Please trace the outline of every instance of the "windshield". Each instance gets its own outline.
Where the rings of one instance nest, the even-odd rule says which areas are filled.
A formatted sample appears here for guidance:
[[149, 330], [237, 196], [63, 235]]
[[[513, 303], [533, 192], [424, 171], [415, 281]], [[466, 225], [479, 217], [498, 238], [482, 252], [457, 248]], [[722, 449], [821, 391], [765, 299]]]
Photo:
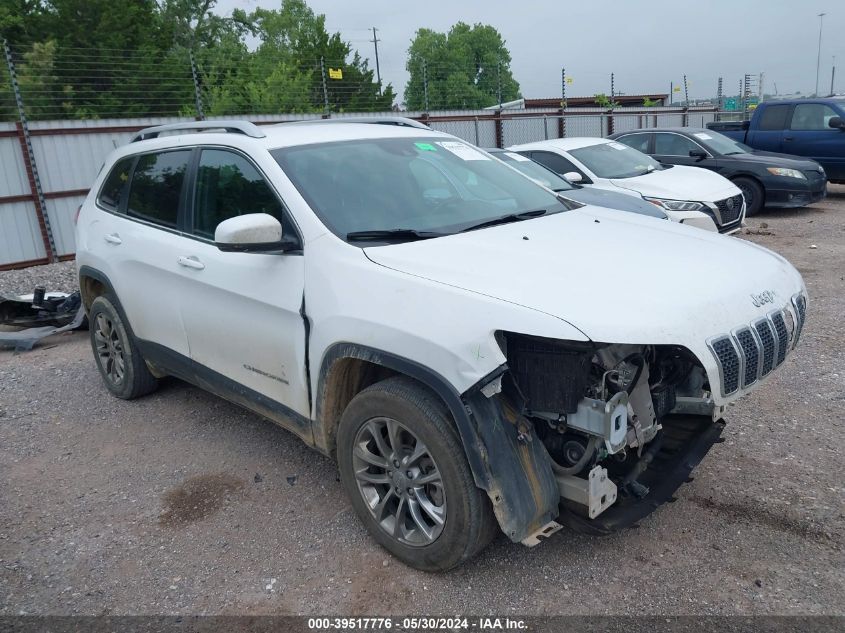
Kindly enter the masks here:
[[585, 147], [578, 149], [570, 150], [570, 154], [582, 163], [599, 178], [627, 178], [642, 175], [662, 169], [660, 163], [648, 156], [628, 146], [618, 142], [610, 142]]
[[714, 154], [726, 155], [747, 153], [747, 146], [719, 133], [708, 130], [709, 131], [695, 132], [691, 135]]
[[[446, 138], [403, 137], [386, 139], [365, 139], [282, 148], [270, 152], [321, 220], [337, 235], [345, 239], [351, 234], [392, 231], [399, 239], [416, 231], [427, 235], [451, 233], [492, 220], [542, 209], [547, 213], [559, 212], [578, 205], [566, 202], [469, 144]], [[512, 222], [527, 218], [515, 217]]]
[[518, 153], [505, 151], [495, 151], [491, 153], [497, 158], [505, 162], [510, 166], [516, 169], [533, 180], [557, 192], [564, 191], [568, 191], [576, 189], [571, 183], [562, 177], [540, 164]]

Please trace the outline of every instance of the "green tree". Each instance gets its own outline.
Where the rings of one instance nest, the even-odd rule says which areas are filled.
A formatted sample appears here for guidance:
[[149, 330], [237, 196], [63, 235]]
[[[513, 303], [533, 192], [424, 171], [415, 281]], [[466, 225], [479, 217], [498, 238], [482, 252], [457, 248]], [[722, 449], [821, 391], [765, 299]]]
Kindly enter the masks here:
[[418, 30], [410, 46], [406, 67], [410, 75], [405, 91], [406, 108], [413, 110], [425, 109], [427, 91], [429, 109], [482, 108], [519, 98], [520, 88], [510, 69], [511, 57], [503, 39], [496, 29], [488, 25], [476, 24], [472, 27], [460, 21], [452, 27], [448, 33], [442, 33], [427, 29]]

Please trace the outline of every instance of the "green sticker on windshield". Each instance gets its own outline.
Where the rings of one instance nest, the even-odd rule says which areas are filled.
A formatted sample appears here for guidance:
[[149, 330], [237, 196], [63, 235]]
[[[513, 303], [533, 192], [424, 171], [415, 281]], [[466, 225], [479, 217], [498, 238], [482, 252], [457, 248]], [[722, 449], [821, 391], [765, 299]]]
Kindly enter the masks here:
[[436, 150], [435, 146], [429, 143], [416, 142], [415, 145], [417, 148], [423, 151], [436, 151]]

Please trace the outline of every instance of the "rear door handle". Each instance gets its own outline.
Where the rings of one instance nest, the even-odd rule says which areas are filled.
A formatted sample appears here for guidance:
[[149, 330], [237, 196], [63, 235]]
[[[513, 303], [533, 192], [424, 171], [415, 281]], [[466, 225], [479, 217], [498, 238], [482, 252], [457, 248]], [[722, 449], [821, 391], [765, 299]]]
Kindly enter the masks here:
[[122, 244], [122, 241], [120, 237], [116, 232], [111, 234], [107, 234], [104, 236], [104, 240], [109, 243], [113, 244], [118, 245]]
[[181, 266], [198, 270], [203, 270], [206, 266], [194, 256], [181, 256], [177, 258], [177, 263]]
[[785, 141], [790, 141], [794, 140], [794, 137], [792, 136], [786, 136], [782, 139]]

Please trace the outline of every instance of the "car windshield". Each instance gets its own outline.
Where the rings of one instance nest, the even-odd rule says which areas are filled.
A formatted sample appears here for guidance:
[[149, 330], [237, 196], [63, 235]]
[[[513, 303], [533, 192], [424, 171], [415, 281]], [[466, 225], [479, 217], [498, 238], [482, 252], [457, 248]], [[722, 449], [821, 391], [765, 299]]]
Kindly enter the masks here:
[[706, 147], [712, 153], [718, 155], [727, 155], [748, 153], [747, 146], [719, 133], [708, 130], [707, 131], [695, 132], [691, 134], [698, 142]]
[[662, 169], [660, 163], [643, 153], [619, 142], [608, 142], [570, 150], [570, 154], [583, 164], [598, 177], [615, 179], [633, 177], [642, 175]]
[[505, 162], [510, 166], [516, 169], [533, 180], [557, 192], [568, 191], [577, 189], [570, 182], [542, 165], [518, 153], [505, 151], [493, 151], [492, 154], [497, 158]]
[[457, 232], [491, 221], [520, 221], [539, 214], [539, 209], [548, 214], [579, 206], [557, 196], [520, 175], [482, 151], [462, 141], [447, 138], [404, 137], [384, 139], [365, 139], [280, 148], [270, 152], [311, 207], [329, 229], [343, 239], [386, 241], [397, 239], [419, 239]]

